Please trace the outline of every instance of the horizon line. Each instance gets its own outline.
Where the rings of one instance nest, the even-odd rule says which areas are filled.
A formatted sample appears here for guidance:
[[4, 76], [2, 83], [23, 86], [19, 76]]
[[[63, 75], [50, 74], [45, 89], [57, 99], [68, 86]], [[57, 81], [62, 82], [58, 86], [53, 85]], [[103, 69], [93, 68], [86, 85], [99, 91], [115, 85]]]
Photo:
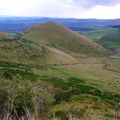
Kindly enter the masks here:
[[19, 16], [5, 15], [0, 15], [0, 18], [45, 18], [58, 19], [84, 19], [82, 20], [86, 19], [90, 19], [93, 20], [91, 19], [96, 20], [115, 20], [120, 19], [120, 18], [104, 18], [106, 19], [102, 18], [81, 18], [67, 17], [55, 17], [51, 16], [53, 17], [47, 16]]

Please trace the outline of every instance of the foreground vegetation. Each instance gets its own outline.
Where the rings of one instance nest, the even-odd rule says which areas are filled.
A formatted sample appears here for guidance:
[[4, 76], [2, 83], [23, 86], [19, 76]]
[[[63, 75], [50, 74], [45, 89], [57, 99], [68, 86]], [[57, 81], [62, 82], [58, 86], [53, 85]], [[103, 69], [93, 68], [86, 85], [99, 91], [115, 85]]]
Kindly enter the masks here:
[[[119, 111], [119, 106], [120, 94], [101, 90], [96, 87], [92, 85], [87, 84], [84, 80], [81, 80], [77, 78], [73, 78], [63, 79], [51, 77], [44, 76], [43, 80], [37, 80], [33, 81], [31, 78], [31, 81], [26, 78], [23, 81], [22, 76], [23, 75], [19, 72], [19, 76], [21, 76], [21, 80], [18, 76], [13, 75], [13, 73], [6, 70], [7, 69], [2, 69], [0, 73], [1, 74], [0, 87], [0, 118], [3, 120], [10, 120], [8, 119], [15, 120], [19, 119], [30, 120], [51, 120], [55, 119], [66, 120], [70, 120], [74, 118], [75, 120], [82, 119], [84, 120], [89, 119], [87, 120], [93, 119], [96, 115], [96, 120], [97, 120], [102, 117], [104, 119], [108, 119], [108, 118], [112, 120], [117, 118], [119, 119], [120, 118]], [[26, 71], [23, 73], [27, 75]]]
[[14, 79], [10, 79], [10, 74], [4, 71], [4, 77], [1, 78], [0, 83], [0, 119], [3, 120], [19, 120], [17, 119], [31, 120], [29, 119], [34, 120], [32, 119], [39, 120], [39, 119], [43, 120], [44, 119], [42, 118], [46, 116], [44, 115], [47, 110], [47, 108], [51, 102], [52, 100], [52, 95], [53, 89], [51, 85], [49, 83], [49, 85], [45, 82], [39, 80], [39, 81], [33, 83], [33, 82], [21, 80]]

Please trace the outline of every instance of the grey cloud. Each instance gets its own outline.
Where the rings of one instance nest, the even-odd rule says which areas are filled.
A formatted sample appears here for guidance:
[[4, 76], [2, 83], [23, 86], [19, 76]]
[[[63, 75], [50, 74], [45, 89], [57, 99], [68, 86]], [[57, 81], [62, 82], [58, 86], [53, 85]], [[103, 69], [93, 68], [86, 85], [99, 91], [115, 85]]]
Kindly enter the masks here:
[[82, 7], [91, 7], [97, 5], [105, 5], [109, 6], [116, 5], [118, 3], [120, 3], [120, 0], [72, 0], [72, 2], [76, 5], [78, 5]]

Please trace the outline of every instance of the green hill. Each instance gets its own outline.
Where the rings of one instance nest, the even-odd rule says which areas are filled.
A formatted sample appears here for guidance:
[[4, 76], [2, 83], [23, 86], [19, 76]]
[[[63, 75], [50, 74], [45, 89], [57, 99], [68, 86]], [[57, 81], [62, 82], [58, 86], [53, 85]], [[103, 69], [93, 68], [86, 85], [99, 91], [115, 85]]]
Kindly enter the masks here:
[[84, 36], [78, 34], [69, 29], [58, 23], [54, 22], [48, 22], [46, 23], [31, 27], [31, 28], [24, 32], [22, 38], [28, 39], [41, 44], [44, 44], [57, 48], [70, 54], [73, 53], [77, 53], [91, 55], [99, 55], [105, 53], [105, 49], [99, 45], [89, 39]]
[[82, 55], [86, 54], [87, 55], [100, 55], [104, 53], [105, 52], [104, 48], [93, 42], [87, 38], [76, 33], [67, 28], [62, 25], [58, 23], [53, 22], [49, 22], [36, 26], [34, 26], [26, 31], [22, 36], [13, 36], [6, 33], [1, 32], [0, 37], [1, 35], [0, 52], [0, 61], [7, 61], [16, 63], [21, 64], [41, 65], [52, 64], [69, 64], [78, 63], [79, 61], [77, 58], [78, 56], [82, 54]]

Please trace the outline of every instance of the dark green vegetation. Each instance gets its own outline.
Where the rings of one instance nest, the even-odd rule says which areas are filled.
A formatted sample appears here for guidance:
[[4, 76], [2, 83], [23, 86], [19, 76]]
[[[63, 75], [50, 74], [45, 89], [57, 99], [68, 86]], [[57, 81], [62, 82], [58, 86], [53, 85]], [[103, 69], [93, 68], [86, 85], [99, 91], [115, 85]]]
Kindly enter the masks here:
[[34, 75], [33, 72], [32, 72], [30, 67], [25, 65], [15, 64], [17, 63], [4, 62], [0, 62], [0, 76], [3, 78], [10, 79], [14, 78], [18, 78], [23, 80], [27, 80], [34, 81], [37, 79], [37, 75]]
[[118, 93], [114, 93], [101, 89], [100, 88], [95, 86], [96, 85], [90, 85], [84, 82], [86, 81], [82, 79], [83, 80], [76, 78], [68, 78], [66, 81], [62, 79], [58, 78], [53, 78], [47, 77], [49, 78], [44, 78], [44, 80], [48, 81], [53, 83], [54, 85], [55, 86], [62, 89], [63, 90], [65, 91], [59, 91], [57, 92], [58, 96], [56, 96], [57, 102], [61, 101], [62, 100], [68, 101], [70, 98], [71, 97], [74, 99], [77, 99], [71, 96], [74, 96], [75, 96], [87, 94], [99, 97], [114, 105], [116, 105], [117, 102], [119, 102], [120, 96], [120, 94]]
[[[113, 120], [120, 117], [119, 113], [120, 91], [120, 60], [116, 56], [116, 59], [110, 58], [109, 54], [105, 55], [106, 52], [104, 48], [87, 38], [81, 35], [79, 35], [65, 27], [57, 23], [50, 22], [38, 26], [34, 26], [26, 31], [20, 35], [7, 36], [4, 33], [4, 40], [1, 36], [0, 47], [0, 74], [1, 78], [0, 83], [0, 115], [1, 119], [8, 120], [8, 116], [12, 119], [18, 120], [18, 118], [21, 119], [30, 120], [30, 118], [33, 120], [51, 120], [56, 119], [65, 120], [69, 120], [73, 119], [78, 120], [99, 120], [100, 117], [103, 120]], [[109, 30], [105, 29], [106, 33], [103, 34], [103, 30], [98, 30], [102, 33], [100, 34], [96, 32], [96, 36], [93, 36], [93, 31], [91, 32], [93, 37], [95, 37], [99, 34], [100, 38], [105, 35], [113, 31], [109, 28]], [[97, 38], [95, 41], [99, 41]], [[119, 54], [114, 54], [117, 56]], [[117, 30], [116, 28], [113, 29]]]

